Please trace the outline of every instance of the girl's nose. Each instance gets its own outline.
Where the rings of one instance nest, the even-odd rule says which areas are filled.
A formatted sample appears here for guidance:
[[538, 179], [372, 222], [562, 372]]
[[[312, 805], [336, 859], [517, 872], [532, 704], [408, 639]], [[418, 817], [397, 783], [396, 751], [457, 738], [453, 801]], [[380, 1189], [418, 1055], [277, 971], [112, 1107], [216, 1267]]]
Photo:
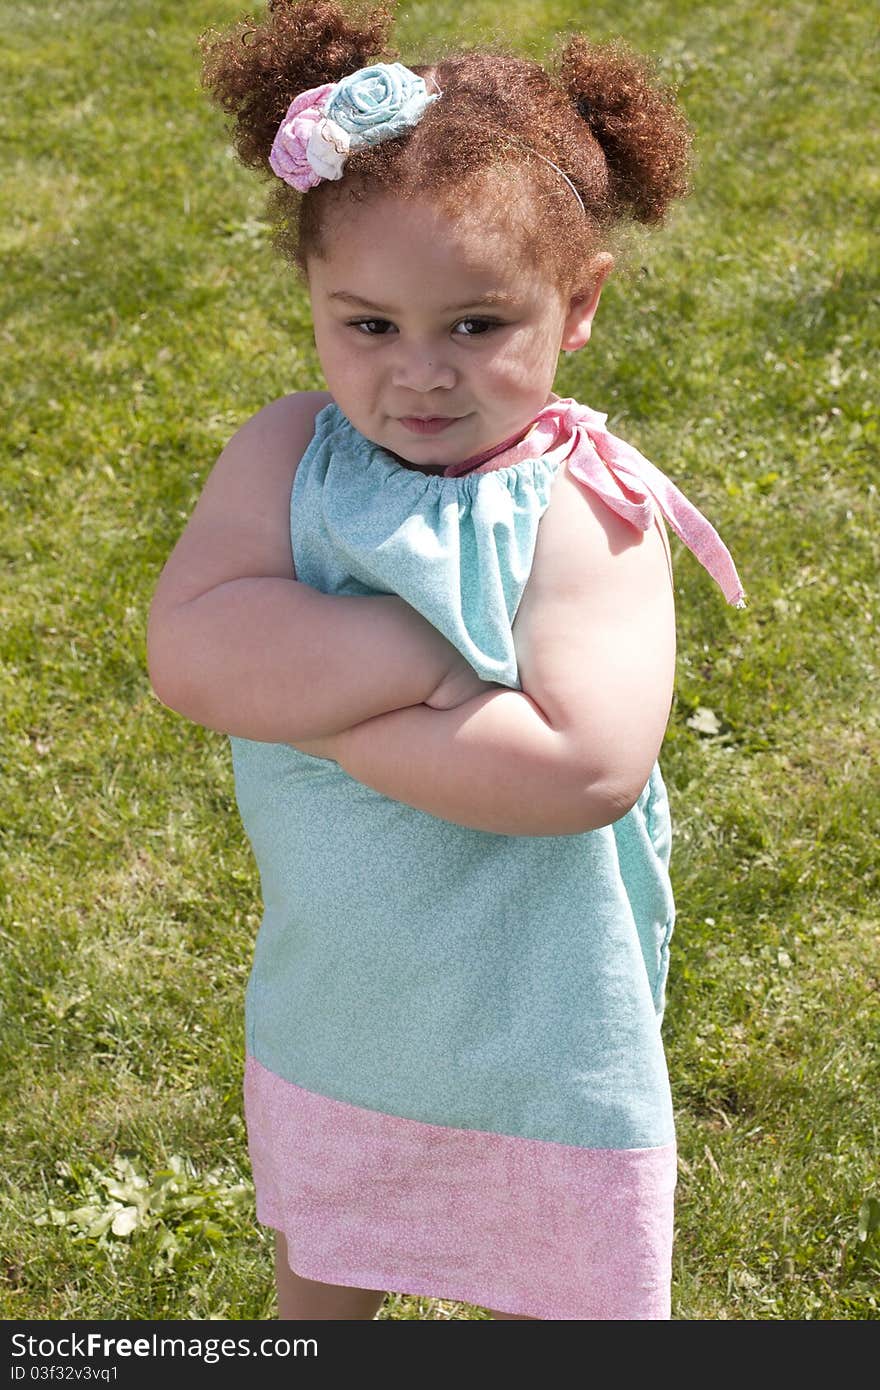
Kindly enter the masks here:
[[423, 352], [411, 347], [400, 351], [393, 369], [393, 386], [421, 392], [428, 392], [435, 389], [449, 389], [456, 384], [455, 369], [436, 351], [423, 350]]

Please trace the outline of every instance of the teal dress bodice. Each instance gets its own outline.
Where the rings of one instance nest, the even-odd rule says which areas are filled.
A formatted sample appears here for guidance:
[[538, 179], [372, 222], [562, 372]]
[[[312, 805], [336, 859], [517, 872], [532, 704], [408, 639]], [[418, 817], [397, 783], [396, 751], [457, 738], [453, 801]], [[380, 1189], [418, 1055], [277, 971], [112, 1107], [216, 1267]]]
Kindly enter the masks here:
[[[352, 779], [335, 762], [311, 757], [289, 746], [232, 739], [237, 801], [260, 871], [264, 911], [246, 998], [247, 1050], [269, 1071], [312, 1092], [409, 1119], [596, 1148], [627, 1149], [665, 1145], [673, 1139], [672, 1111], [660, 1032], [674, 906], [668, 872], [671, 832], [667, 795], [656, 764], [635, 807], [612, 826], [568, 836], [505, 836], [465, 828], [392, 800]], [[512, 625], [531, 569], [538, 531], [558, 466], [541, 456], [458, 477], [424, 474], [368, 441], [333, 403], [318, 412], [313, 438], [299, 464], [291, 495], [291, 539], [297, 579], [328, 594], [398, 594], [444, 634], [482, 678], [519, 689]]]

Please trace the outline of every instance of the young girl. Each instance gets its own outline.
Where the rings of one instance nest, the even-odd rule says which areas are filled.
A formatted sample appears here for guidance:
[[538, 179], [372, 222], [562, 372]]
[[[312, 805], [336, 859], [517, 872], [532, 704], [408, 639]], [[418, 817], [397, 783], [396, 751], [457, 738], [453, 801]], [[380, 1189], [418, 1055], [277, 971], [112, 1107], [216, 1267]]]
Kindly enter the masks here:
[[674, 664], [673, 587], [661, 512], [735, 603], [743, 599], [733, 562], [714, 530], [658, 469], [605, 428], [605, 416], [551, 391], [559, 353], [584, 348], [612, 261], [608, 239], [627, 216], [654, 223], [684, 190], [688, 130], [672, 98], [627, 50], [570, 37], [554, 74], [523, 58], [474, 51], [410, 69], [393, 59], [385, 8], [358, 17], [325, 0], [302, 6], [274, 0], [263, 19], [205, 39], [207, 87], [235, 120], [241, 159], [271, 172], [280, 248], [305, 277], [327, 392], [294, 392], [260, 410], [228, 443], [162, 576], [150, 611], [150, 679], [165, 704], [231, 737], [238, 803], [260, 869], [264, 911], [247, 995], [245, 1105], [259, 1219], [276, 1230], [279, 1313], [288, 1318], [372, 1319], [388, 1289], [485, 1305], [498, 1319], [668, 1318], [675, 1154], [672, 1112], [660, 1030], [674, 909], [668, 873], [671, 822], [657, 758], [670, 709]]

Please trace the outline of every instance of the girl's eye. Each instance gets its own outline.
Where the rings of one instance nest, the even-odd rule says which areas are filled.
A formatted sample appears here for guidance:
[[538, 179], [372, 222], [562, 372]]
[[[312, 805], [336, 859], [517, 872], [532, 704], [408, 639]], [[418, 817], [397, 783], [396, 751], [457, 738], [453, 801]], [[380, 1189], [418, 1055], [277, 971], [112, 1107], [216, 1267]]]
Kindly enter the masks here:
[[349, 325], [359, 330], [362, 330], [366, 336], [383, 336], [387, 330], [392, 326], [388, 320], [374, 318], [355, 321], [351, 321]]
[[[500, 326], [499, 321], [483, 318], [469, 318], [459, 321], [455, 328], [457, 336], [475, 337], [480, 336]], [[394, 326], [390, 321], [378, 318], [348, 321], [348, 325], [366, 336], [386, 336], [389, 330], [393, 330]]]
[[478, 336], [487, 332], [499, 326], [498, 321], [489, 319], [479, 318], [468, 318], [461, 321], [456, 327], [470, 326], [473, 331], [466, 331], [463, 336]]

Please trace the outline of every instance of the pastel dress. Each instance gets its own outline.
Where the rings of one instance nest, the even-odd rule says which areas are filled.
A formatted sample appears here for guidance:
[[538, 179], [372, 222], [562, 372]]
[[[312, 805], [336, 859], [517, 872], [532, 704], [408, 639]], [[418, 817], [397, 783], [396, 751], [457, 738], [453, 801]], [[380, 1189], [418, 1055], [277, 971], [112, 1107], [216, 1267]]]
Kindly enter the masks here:
[[[584, 834], [515, 836], [472, 830], [402, 804], [353, 780], [336, 763], [278, 744], [232, 739], [238, 807], [259, 867], [264, 910], [246, 997], [245, 1109], [259, 1221], [285, 1233], [293, 1271], [320, 1282], [455, 1300], [540, 1319], [657, 1319], [668, 1318], [676, 1140], [660, 1026], [675, 909], [669, 876], [671, 829], [667, 794], [657, 765], [633, 808], [615, 823]], [[444, 634], [483, 679], [520, 689], [511, 627], [532, 565], [538, 529], [558, 468], [566, 467], [637, 527], [651, 526], [656, 505], [722, 585], [730, 602], [743, 602], [736, 571], [718, 535], [659, 470], [604, 428], [605, 416], [556, 397], [520, 439], [439, 475], [418, 470], [366, 439], [333, 403], [322, 409], [293, 483], [289, 521], [297, 579], [330, 595], [398, 594]]]

